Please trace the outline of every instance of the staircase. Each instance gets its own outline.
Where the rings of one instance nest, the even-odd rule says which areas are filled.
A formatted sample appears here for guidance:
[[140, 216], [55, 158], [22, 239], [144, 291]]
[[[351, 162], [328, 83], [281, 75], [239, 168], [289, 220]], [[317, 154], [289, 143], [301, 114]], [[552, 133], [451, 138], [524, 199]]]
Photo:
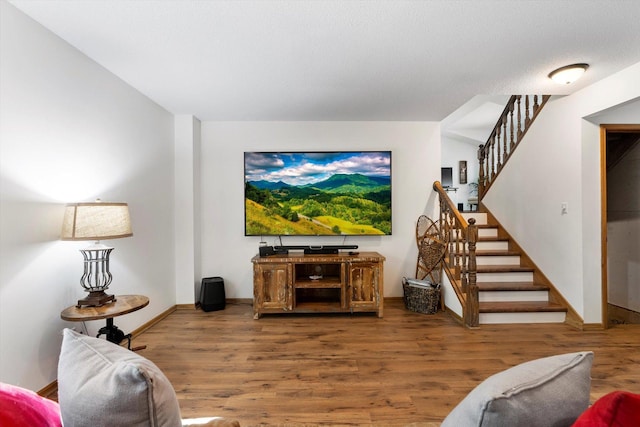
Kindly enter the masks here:
[[433, 188], [439, 194], [440, 208], [439, 220], [442, 237], [447, 246], [443, 265], [448, 281], [456, 295], [462, 309], [461, 320], [467, 327], [476, 327], [481, 324], [514, 323], [565, 323], [580, 326], [582, 321], [575, 311], [535, 264], [484, 206], [483, 199], [548, 100], [549, 95], [512, 95], [492, 130], [486, 143], [479, 147], [478, 205], [482, 212], [460, 213], [439, 181], [434, 182]]
[[487, 213], [461, 213], [465, 220], [475, 218], [478, 229], [478, 236], [476, 247], [477, 280], [479, 308], [479, 324], [517, 323], [563, 323], [566, 319], [567, 307], [554, 302], [550, 295], [551, 287], [543, 282], [544, 278], [536, 271], [535, 267], [528, 266], [517, 245], [509, 239], [508, 234], [498, 225], [489, 225]]

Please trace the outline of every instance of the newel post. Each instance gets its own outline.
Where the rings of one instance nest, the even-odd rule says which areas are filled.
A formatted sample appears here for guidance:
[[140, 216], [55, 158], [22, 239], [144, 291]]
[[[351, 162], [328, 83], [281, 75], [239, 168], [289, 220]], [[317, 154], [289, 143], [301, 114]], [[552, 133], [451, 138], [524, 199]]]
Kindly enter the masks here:
[[468, 222], [469, 224], [467, 230], [467, 238], [469, 250], [468, 273], [468, 282], [466, 296], [466, 304], [464, 312], [465, 324], [468, 327], [477, 327], [479, 324], [479, 302], [477, 282], [476, 246], [478, 235], [478, 230], [476, 225], [476, 221], [474, 218], [470, 218]]

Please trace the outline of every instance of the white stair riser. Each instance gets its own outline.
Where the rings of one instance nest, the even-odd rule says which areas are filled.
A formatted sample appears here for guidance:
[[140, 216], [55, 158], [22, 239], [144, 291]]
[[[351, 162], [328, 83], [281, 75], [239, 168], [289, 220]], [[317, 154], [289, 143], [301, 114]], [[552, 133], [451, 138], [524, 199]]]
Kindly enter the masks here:
[[533, 272], [496, 272], [494, 273], [477, 273], [476, 280], [478, 283], [495, 282], [533, 282]]
[[479, 324], [491, 324], [536, 323], [565, 323], [565, 312], [525, 312], [523, 313], [480, 313], [479, 318]]
[[479, 294], [479, 302], [516, 302], [523, 301], [546, 302], [548, 301], [548, 291], [481, 291]]
[[478, 237], [482, 238], [483, 237], [489, 237], [493, 238], [498, 237], [498, 229], [496, 228], [491, 228], [485, 229], [487, 228], [480, 228], [482, 229], [478, 229]]
[[[498, 229], [496, 228], [479, 228], [478, 231], [478, 237], [481, 238], [497, 238], [498, 236]], [[450, 239], [454, 242], [457, 236], [457, 232], [456, 230], [452, 230], [450, 234]]]
[[474, 218], [476, 221], [476, 225], [483, 225], [487, 224], [487, 217], [486, 213], [472, 212], [469, 213], [462, 213], [462, 215], [467, 221], [467, 223], [470, 218]]
[[480, 250], [507, 251], [508, 249], [508, 241], [482, 241], [476, 243], [476, 250]]
[[477, 265], [507, 265], [520, 266], [520, 255], [504, 256], [486, 256], [478, 255], [476, 258]]

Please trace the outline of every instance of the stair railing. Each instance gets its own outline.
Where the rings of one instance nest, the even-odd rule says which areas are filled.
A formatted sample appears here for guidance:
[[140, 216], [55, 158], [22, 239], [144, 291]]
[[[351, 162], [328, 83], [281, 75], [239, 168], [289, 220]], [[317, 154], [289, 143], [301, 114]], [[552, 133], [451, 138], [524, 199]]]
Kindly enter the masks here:
[[550, 97], [549, 95], [512, 95], [509, 100], [486, 143], [479, 146], [478, 153], [479, 167], [478, 198], [479, 202], [486, 193], [537, 116]]
[[463, 310], [463, 321], [466, 327], [477, 327], [479, 323], [479, 306], [477, 280], [476, 245], [478, 234], [475, 218], [470, 218], [468, 222], [462, 216], [438, 180], [433, 183], [433, 189], [438, 193], [440, 204], [440, 231], [443, 236], [448, 236], [448, 243], [443, 262], [444, 269], [461, 303]]

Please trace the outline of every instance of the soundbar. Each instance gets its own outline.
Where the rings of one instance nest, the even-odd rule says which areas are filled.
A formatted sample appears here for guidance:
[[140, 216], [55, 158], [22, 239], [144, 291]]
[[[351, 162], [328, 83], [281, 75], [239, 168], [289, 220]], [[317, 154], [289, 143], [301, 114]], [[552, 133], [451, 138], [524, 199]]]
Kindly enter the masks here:
[[358, 245], [293, 245], [289, 246], [259, 246], [259, 253], [261, 257], [273, 255], [281, 255], [288, 254], [289, 250], [303, 250], [305, 254], [338, 254], [340, 250], [358, 249]]
[[354, 249], [358, 249], [358, 245], [294, 245], [292, 246], [274, 246], [274, 250], [278, 250], [282, 249], [289, 250], [303, 250], [305, 254], [338, 254], [340, 250]]

